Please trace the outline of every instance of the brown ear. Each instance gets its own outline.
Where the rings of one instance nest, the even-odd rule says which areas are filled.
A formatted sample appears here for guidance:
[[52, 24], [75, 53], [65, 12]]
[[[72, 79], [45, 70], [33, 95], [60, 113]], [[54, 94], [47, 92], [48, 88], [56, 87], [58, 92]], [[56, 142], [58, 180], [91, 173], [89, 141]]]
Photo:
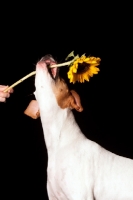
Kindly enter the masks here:
[[41, 116], [40, 115], [38, 104], [36, 100], [32, 100], [29, 104], [25, 111], [24, 110], [24, 114], [25, 114], [30, 117], [34, 119], [36, 119]]
[[72, 90], [70, 91], [72, 95], [71, 98], [72, 96], [70, 103], [72, 110], [73, 108], [76, 109], [78, 112], [82, 112], [83, 110], [83, 108], [81, 104], [80, 97], [76, 91]]

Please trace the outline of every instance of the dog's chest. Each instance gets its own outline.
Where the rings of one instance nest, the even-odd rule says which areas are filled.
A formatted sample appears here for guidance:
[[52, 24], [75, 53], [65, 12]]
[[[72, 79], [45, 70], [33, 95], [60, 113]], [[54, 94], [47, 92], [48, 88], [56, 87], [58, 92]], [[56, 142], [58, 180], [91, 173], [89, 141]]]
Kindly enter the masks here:
[[50, 192], [54, 196], [59, 198], [60, 199], [65, 199], [63, 200], [67, 199], [67, 195], [70, 193], [71, 187], [71, 181], [68, 174], [66, 167], [63, 167], [61, 164], [59, 167], [55, 161], [51, 167], [50, 163], [48, 164], [47, 175], [48, 175], [47, 178], [47, 182]]
[[[83, 156], [80, 150], [79, 152], [77, 147], [74, 151], [70, 148], [69, 147], [67, 151], [62, 151], [58, 154], [50, 156], [48, 160], [47, 177], [49, 187], [52, 193], [57, 197], [63, 197], [59, 199], [68, 199], [68, 195], [69, 196], [73, 195], [77, 197], [80, 196], [80, 197], [88, 195], [88, 193], [91, 193], [92, 187], [92, 179], [91, 174], [92, 170], [92, 166], [88, 164], [88, 162]], [[90, 171], [88, 173], [88, 169], [89, 167]]]

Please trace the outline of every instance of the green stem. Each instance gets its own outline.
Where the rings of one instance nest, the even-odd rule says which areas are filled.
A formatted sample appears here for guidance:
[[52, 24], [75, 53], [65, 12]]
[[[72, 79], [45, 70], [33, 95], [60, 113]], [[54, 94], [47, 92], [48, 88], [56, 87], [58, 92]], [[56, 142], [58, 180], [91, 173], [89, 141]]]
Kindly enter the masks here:
[[[22, 82], [26, 79], [36, 74], [36, 71], [34, 71], [32, 72], [19, 80], [3, 91], [6, 92], [17, 85]], [[50, 66], [50, 68], [59, 67], [69, 65], [73, 62], [74, 62], [75, 58], [76, 60], [78, 56], [76, 56], [73, 60], [59, 64], [57, 64]]]

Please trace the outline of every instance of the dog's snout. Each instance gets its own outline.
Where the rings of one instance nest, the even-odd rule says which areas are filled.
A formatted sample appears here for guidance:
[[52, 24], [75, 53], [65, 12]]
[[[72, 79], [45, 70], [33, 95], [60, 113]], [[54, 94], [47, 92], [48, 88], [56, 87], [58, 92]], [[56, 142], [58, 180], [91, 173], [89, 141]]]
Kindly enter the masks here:
[[43, 56], [39, 62], [45, 62], [47, 66], [51, 65], [56, 64], [56, 62], [52, 56], [51, 54], [48, 54], [44, 56], [44, 58]]

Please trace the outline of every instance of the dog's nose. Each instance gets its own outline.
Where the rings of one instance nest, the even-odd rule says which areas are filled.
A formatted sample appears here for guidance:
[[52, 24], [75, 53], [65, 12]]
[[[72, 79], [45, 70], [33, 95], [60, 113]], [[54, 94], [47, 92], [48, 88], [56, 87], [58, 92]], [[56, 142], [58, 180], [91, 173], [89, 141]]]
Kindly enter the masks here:
[[45, 61], [43, 62], [50, 60], [48, 61], [52, 60], [53, 61], [54, 60], [52, 56], [53, 55], [48, 54], [46, 55], [43, 57], [42, 57], [40, 61]]

